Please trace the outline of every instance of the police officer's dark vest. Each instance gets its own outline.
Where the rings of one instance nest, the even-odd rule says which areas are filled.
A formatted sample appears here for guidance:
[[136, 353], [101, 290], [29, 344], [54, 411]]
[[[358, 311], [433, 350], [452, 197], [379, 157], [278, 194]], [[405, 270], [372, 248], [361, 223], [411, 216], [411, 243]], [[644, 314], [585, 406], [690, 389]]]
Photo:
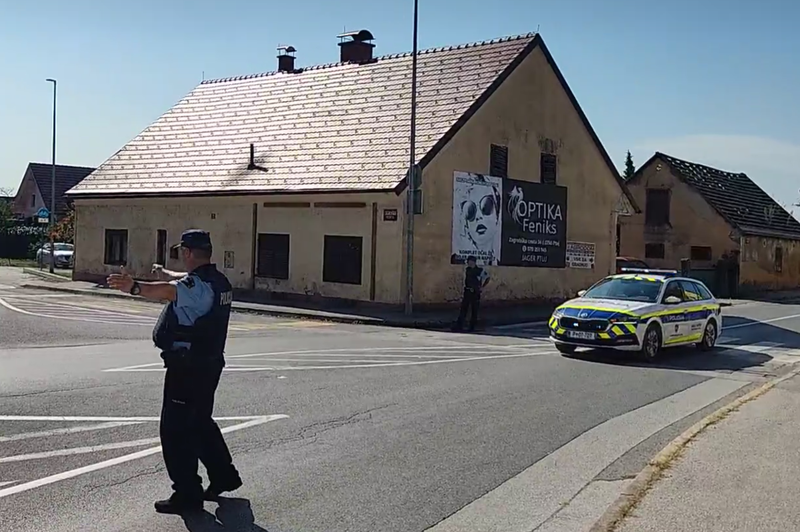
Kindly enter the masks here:
[[195, 269], [192, 273], [211, 286], [214, 293], [214, 301], [210, 311], [196, 320], [193, 326], [179, 325], [174, 304], [169, 302], [164, 308], [153, 331], [153, 340], [156, 346], [163, 351], [171, 351], [175, 342], [186, 342], [190, 344], [189, 361], [213, 361], [224, 362], [223, 354], [227, 336], [233, 297], [232, 286], [226, 277], [211, 263]]
[[481, 288], [481, 275], [484, 270], [480, 267], [477, 266], [473, 267], [467, 267], [465, 277], [465, 288], [474, 291], [479, 291]]

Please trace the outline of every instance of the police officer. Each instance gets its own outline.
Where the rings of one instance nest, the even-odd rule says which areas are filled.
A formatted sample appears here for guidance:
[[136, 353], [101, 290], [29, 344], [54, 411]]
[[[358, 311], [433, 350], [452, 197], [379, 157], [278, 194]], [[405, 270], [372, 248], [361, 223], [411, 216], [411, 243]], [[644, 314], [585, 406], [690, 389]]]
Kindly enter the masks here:
[[[174, 492], [170, 498], [154, 503], [158, 513], [181, 514], [188, 511], [202, 509], [204, 500], [216, 500], [221, 493], [238, 489], [242, 482], [220, 430], [212, 417], [214, 397], [224, 365], [223, 353], [226, 341], [232, 300], [232, 288], [227, 278], [211, 263], [212, 247], [209, 233], [199, 230], [188, 230], [182, 234], [180, 243], [172, 247], [178, 249], [188, 273], [173, 272], [155, 264], [152, 271], [167, 281], [151, 282], [135, 281], [125, 270], [109, 276], [108, 283], [112, 288], [154, 300], [167, 301], [153, 332], [154, 343], [161, 350], [166, 369], [160, 431], [163, 454], [168, 474], [173, 483]], [[210, 484], [204, 493], [198, 471], [198, 460], [202, 461], [208, 473]]]
[[467, 259], [467, 267], [465, 271], [465, 284], [459, 316], [453, 330], [459, 331], [463, 329], [463, 325], [468, 311], [471, 311], [469, 331], [474, 331], [477, 324], [481, 292], [489, 282], [490, 278], [485, 269], [477, 266], [476, 257], [470, 255]]

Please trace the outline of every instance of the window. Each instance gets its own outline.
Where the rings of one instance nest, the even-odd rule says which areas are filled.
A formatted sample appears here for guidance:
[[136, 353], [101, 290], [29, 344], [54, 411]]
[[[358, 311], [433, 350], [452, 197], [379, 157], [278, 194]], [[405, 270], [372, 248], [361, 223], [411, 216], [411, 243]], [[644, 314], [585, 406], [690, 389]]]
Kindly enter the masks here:
[[289, 279], [290, 261], [290, 236], [287, 234], [278, 234], [267, 233], [258, 235], [257, 248], [257, 276], [261, 277], [286, 280]]
[[646, 194], [645, 223], [649, 226], [655, 226], [668, 225], [670, 222], [670, 191], [667, 189], [647, 189]]
[[665, 302], [668, 297], [678, 297], [682, 302], [686, 300], [682, 289], [678, 281], [673, 281], [668, 284], [663, 295], [662, 302]]
[[111, 265], [127, 265], [128, 238], [128, 230], [106, 229], [105, 234], [104, 264]]
[[692, 246], [690, 250], [690, 257], [692, 261], [712, 261], [712, 251], [711, 247], [703, 246]]
[[662, 286], [660, 281], [655, 282], [643, 279], [614, 277], [609, 277], [602, 280], [590, 288], [582, 297], [592, 299], [614, 299], [649, 302], [652, 303], [656, 302]]
[[163, 266], [166, 262], [167, 250], [167, 234], [166, 230], [159, 229], [157, 232], [156, 261], [156, 263]]
[[783, 254], [783, 248], [779, 246], [775, 248], [774, 265], [776, 272], [780, 273], [782, 272]]
[[552, 154], [542, 153], [540, 156], [540, 180], [542, 184], [548, 184], [555, 185], [557, 182], [557, 157]]
[[699, 290], [695, 284], [691, 282], [687, 281], [680, 281], [681, 286], [685, 295], [685, 301], [700, 301], [702, 298]]
[[694, 283], [695, 287], [697, 288], [698, 292], [703, 300], [708, 300], [713, 299], [713, 295], [711, 293], [703, 284], [699, 283]]
[[646, 243], [645, 246], [645, 258], [654, 259], [661, 259], [665, 258], [665, 248], [663, 243]]
[[508, 147], [506, 146], [492, 144], [490, 151], [490, 175], [497, 177], [505, 178], [508, 177]]
[[36, 194], [33, 194], [31, 197], [31, 208], [35, 207], [36, 203]]
[[362, 237], [325, 235], [324, 239], [323, 276], [323, 282], [331, 282], [360, 285], [362, 276]]

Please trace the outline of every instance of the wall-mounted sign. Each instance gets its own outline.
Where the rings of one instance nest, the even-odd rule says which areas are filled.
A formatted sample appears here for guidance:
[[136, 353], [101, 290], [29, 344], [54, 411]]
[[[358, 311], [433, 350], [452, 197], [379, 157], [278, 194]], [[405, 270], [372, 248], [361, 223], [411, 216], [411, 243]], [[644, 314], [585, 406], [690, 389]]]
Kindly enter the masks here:
[[595, 262], [595, 244], [582, 242], [567, 242], [566, 249], [566, 263], [568, 268], [589, 269], [593, 269]]
[[398, 210], [396, 209], [384, 209], [383, 212], [383, 220], [386, 221], [397, 221], [398, 219]]
[[224, 251], [224, 258], [223, 265], [224, 269], [233, 269], [235, 264], [234, 259], [234, 251]]
[[557, 268], [565, 268], [567, 204], [567, 187], [509, 179], [473, 173], [455, 172], [453, 184], [453, 213], [451, 263], [461, 264], [470, 256], [475, 256], [479, 264], [488, 265]]

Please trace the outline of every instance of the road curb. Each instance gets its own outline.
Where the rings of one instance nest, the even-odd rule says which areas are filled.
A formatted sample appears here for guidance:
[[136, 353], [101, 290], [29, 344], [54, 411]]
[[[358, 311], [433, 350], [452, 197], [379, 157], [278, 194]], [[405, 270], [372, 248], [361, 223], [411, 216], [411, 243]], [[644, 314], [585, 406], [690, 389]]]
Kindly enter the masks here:
[[650, 460], [648, 464], [634, 479], [626, 489], [591, 528], [588, 532], [614, 532], [617, 528], [631, 513], [674, 460], [680, 456], [689, 443], [709, 427], [721, 421], [745, 404], [758, 398], [779, 384], [800, 374], [800, 368], [766, 383], [716, 410], [689, 428], [672, 441]]
[[[413, 328], [427, 330], [439, 330], [448, 329], [452, 326], [453, 320], [418, 320], [383, 318], [376, 318], [365, 316], [352, 316], [329, 313], [324, 311], [318, 312], [284, 311], [273, 308], [260, 308], [249, 306], [247, 302], [234, 302], [233, 312], [245, 313], [292, 319], [301, 319], [345, 324], [362, 325], [371, 325], [400, 328]], [[142, 298], [116, 291], [93, 291], [56, 285], [50, 286], [39, 284], [22, 284], [21, 288], [74, 294], [79, 295], [142, 301]], [[485, 323], [490, 326], [511, 325], [519, 325], [517, 321], [487, 319]], [[547, 318], [541, 318], [537, 323], [546, 323]], [[534, 323], [530, 318], [525, 322]]]
[[23, 273], [35, 276], [49, 281], [62, 282], [70, 282], [72, 279], [47, 271], [38, 270], [33, 268], [23, 268]]

